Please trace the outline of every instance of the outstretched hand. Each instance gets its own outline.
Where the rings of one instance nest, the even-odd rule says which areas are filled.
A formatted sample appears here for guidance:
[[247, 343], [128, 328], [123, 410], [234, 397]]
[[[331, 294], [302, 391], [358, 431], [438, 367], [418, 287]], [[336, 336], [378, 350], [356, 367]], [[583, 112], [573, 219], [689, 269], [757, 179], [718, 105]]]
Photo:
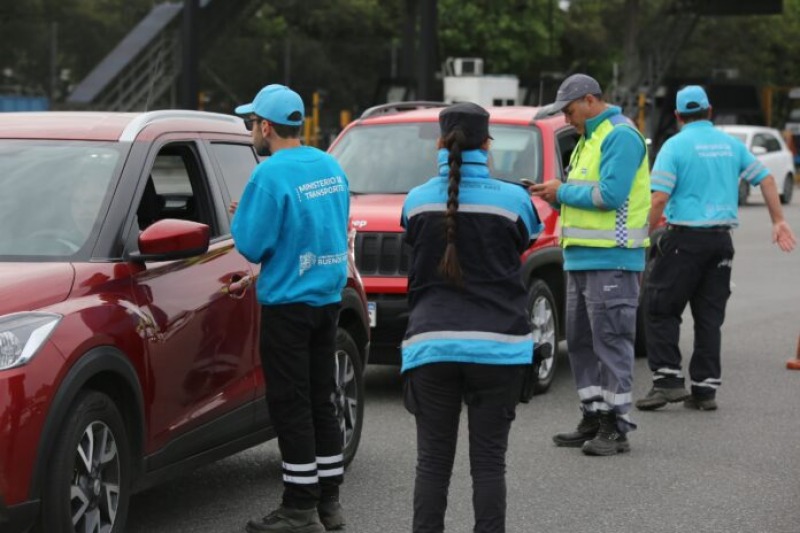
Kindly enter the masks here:
[[796, 238], [791, 228], [786, 221], [781, 221], [773, 225], [772, 242], [777, 244], [780, 249], [785, 252], [791, 252], [796, 245]]

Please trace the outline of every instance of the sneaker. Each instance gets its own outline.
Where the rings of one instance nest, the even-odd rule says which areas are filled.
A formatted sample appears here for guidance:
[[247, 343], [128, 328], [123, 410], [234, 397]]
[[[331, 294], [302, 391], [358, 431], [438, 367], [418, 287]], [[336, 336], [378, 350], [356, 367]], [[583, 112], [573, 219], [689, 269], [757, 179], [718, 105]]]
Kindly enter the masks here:
[[625, 434], [619, 431], [616, 424], [616, 415], [613, 413], [602, 413], [600, 417], [599, 429], [596, 436], [582, 445], [582, 451], [585, 455], [594, 456], [608, 456], [630, 451], [630, 445]]
[[712, 411], [717, 409], [717, 404], [714, 398], [703, 398], [692, 395], [688, 398], [684, 400], [684, 407], [691, 409], [697, 410]]
[[319, 502], [319, 504], [317, 508], [320, 520], [326, 531], [340, 530], [344, 529], [345, 523], [342, 506], [338, 501]]
[[598, 432], [599, 426], [599, 415], [595, 412], [585, 412], [577, 427], [576, 431], [568, 433], [561, 433], [553, 436], [553, 442], [560, 447], [581, 447], [585, 442], [594, 438]]
[[636, 402], [637, 409], [646, 411], [658, 409], [667, 405], [667, 403], [673, 403], [682, 401], [688, 398], [690, 394], [685, 388], [666, 388], [652, 387], [645, 397]]
[[304, 510], [285, 507], [281, 506], [260, 520], [253, 520], [248, 522], [246, 526], [247, 533], [324, 533], [325, 529], [319, 519], [317, 509], [315, 508]]

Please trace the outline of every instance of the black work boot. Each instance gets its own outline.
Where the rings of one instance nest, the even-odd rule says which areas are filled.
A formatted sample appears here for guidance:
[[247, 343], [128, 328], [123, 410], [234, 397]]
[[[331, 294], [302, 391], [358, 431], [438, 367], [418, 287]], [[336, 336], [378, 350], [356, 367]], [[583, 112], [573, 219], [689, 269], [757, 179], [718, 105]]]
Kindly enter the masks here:
[[339, 530], [343, 529], [345, 525], [345, 521], [342, 507], [339, 501], [332, 500], [330, 501], [321, 501], [317, 507], [320, 520], [327, 531]]
[[584, 412], [583, 416], [577, 427], [576, 431], [568, 433], [564, 433], [556, 434], [553, 438], [554, 443], [560, 447], [581, 447], [585, 442], [594, 438], [598, 432], [599, 426], [599, 415], [595, 412]]
[[305, 510], [301, 509], [295, 509], [282, 506], [260, 520], [253, 520], [248, 522], [246, 526], [247, 533], [324, 533], [325, 529], [319, 519], [317, 509], [315, 508]]
[[637, 409], [647, 411], [659, 409], [665, 406], [669, 403], [681, 402], [690, 397], [689, 393], [684, 387], [676, 388], [664, 388], [653, 386], [645, 397], [636, 402]]
[[708, 397], [710, 396], [703, 397], [692, 395], [684, 399], [684, 407], [691, 409], [697, 410], [712, 411], [717, 409], [717, 404], [714, 397]]
[[617, 418], [615, 413], [609, 412], [600, 412], [599, 429], [595, 438], [584, 443], [582, 447], [582, 452], [587, 455], [594, 456], [607, 456], [630, 451], [630, 446], [626, 436], [617, 427]]

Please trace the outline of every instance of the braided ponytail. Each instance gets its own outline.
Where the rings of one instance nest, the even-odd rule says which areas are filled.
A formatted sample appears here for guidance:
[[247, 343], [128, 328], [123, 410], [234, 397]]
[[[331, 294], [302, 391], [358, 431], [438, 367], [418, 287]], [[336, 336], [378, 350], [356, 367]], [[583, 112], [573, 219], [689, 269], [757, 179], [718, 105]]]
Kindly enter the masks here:
[[447, 207], [445, 216], [446, 244], [445, 252], [439, 265], [439, 272], [443, 278], [457, 286], [463, 286], [463, 274], [460, 265], [456, 245], [457, 217], [456, 217], [459, 205], [459, 188], [461, 179], [462, 149], [466, 141], [465, 135], [460, 128], [456, 128], [442, 139], [442, 145], [449, 151], [448, 161], [449, 169]]

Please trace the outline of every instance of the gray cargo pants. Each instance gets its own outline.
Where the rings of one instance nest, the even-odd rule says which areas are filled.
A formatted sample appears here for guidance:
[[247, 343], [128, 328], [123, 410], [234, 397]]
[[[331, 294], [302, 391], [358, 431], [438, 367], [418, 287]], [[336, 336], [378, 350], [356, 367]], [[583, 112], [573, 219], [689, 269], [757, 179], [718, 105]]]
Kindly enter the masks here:
[[639, 273], [619, 270], [600, 270], [596, 271], [568, 271], [566, 332], [569, 358], [583, 412], [609, 411], [616, 413], [618, 429], [625, 433], [636, 428], [629, 416], [632, 401], [631, 394], [633, 374], [634, 346], [639, 290]]

